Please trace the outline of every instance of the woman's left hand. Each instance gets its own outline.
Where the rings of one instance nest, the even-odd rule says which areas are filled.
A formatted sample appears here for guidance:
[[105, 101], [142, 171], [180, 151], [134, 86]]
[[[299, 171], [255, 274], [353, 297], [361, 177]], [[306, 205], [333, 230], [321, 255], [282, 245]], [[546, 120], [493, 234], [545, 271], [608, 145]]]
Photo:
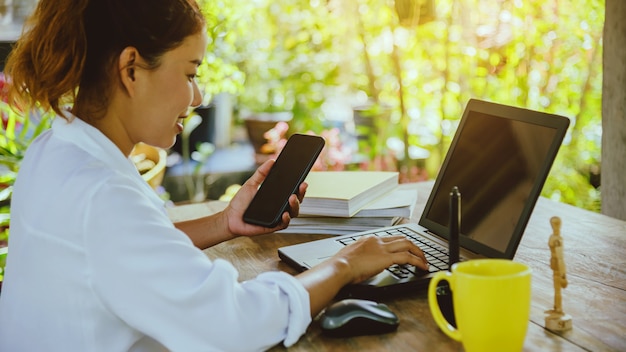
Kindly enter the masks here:
[[299, 213], [300, 203], [303, 199], [307, 188], [307, 183], [302, 183], [299, 188], [298, 194], [292, 194], [289, 199], [289, 210], [283, 213], [281, 223], [275, 227], [270, 228], [249, 224], [243, 221], [243, 215], [248, 206], [256, 193], [260, 185], [266, 177], [269, 171], [273, 166], [275, 160], [269, 160], [260, 166], [250, 178], [244, 183], [223, 212], [224, 217], [228, 231], [234, 236], [251, 236], [274, 232], [286, 228], [289, 224], [291, 218], [297, 217]]

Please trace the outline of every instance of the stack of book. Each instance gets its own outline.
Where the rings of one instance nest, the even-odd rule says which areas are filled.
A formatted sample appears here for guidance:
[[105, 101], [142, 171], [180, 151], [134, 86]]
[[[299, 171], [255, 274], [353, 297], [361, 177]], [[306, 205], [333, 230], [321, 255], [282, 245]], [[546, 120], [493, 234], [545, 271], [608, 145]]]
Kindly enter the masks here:
[[300, 207], [300, 215], [292, 220], [288, 228], [279, 232], [286, 233], [320, 233], [338, 235], [393, 225], [400, 219], [410, 217], [417, 199], [417, 190], [415, 184], [398, 184], [398, 172], [360, 171], [320, 171], [308, 173], [306, 181], [309, 185], [304, 199]]

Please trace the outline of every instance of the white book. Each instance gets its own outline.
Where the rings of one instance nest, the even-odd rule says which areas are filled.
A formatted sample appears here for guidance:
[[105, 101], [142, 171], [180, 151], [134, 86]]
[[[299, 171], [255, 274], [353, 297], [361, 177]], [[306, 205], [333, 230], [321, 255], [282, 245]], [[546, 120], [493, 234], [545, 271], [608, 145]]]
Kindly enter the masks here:
[[372, 229], [369, 227], [355, 227], [347, 229], [343, 229], [337, 228], [330, 229], [323, 227], [315, 227], [307, 228], [291, 227], [278, 231], [276, 233], [291, 234], [315, 234], [338, 235], [342, 235], [351, 234], [357, 232], [366, 231]]
[[405, 183], [397, 186], [393, 191], [389, 192], [367, 204], [363, 209], [356, 213], [353, 217], [379, 217], [386, 216], [410, 218], [416, 203], [418, 195], [416, 183]]
[[316, 216], [312, 217], [298, 217], [291, 219], [289, 227], [327, 227], [325, 228], [342, 227], [358, 226], [379, 227], [388, 226], [393, 222], [394, 216], [368, 217], [319, 217]]
[[386, 171], [319, 171], [310, 172], [305, 180], [309, 185], [304, 199], [300, 207], [300, 214], [345, 217], [351, 217], [374, 200], [396, 188], [398, 184], [398, 173]]
[[[379, 218], [370, 218], [374, 220], [369, 223], [353, 223], [349, 221], [358, 218], [333, 218], [336, 220], [342, 219], [346, 222], [325, 223], [315, 224], [311, 223], [296, 225], [293, 224], [293, 219], [289, 226], [285, 229], [278, 231], [279, 233], [302, 234], [317, 234], [340, 235], [364, 231], [395, 225], [405, 218], [393, 217], [383, 217]], [[359, 218], [363, 220], [368, 218]]]
[[352, 217], [342, 217], [320, 216], [301, 214], [297, 217], [292, 219], [288, 228], [279, 232], [284, 233], [323, 233], [335, 235], [339, 235], [352, 232], [369, 230], [392, 225], [402, 219], [411, 217], [418, 196], [417, 185], [416, 183], [399, 184], [392, 192], [389, 192], [373, 201]]

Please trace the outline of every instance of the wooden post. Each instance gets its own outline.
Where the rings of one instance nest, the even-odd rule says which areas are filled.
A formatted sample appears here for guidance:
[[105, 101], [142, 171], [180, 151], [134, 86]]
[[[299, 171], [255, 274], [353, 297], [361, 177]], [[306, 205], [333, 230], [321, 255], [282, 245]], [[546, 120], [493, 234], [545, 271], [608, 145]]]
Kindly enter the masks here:
[[602, 213], [619, 219], [626, 220], [626, 180], [626, 135], [626, 59], [626, 22], [623, 17], [626, 13], [626, 0], [606, 0], [605, 7], [605, 19], [603, 45], [604, 50], [603, 61], [602, 121], [603, 134], [602, 139], [601, 187], [602, 207]]

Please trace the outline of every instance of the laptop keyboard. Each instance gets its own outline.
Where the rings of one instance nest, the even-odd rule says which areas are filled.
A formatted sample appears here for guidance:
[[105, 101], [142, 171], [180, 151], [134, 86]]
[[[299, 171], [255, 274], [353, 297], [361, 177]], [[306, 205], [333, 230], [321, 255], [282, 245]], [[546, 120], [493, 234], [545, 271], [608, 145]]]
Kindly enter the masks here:
[[395, 264], [386, 269], [399, 278], [405, 278], [414, 275], [423, 275], [429, 272], [435, 272], [443, 270], [448, 270], [448, 250], [447, 248], [424, 237], [408, 228], [402, 227], [388, 229], [375, 232], [371, 232], [363, 234], [357, 234], [353, 236], [337, 239], [337, 241], [344, 245], [348, 245], [356, 241], [360, 238], [366, 236], [376, 236], [383, 237], [401, 235], [405, 236], [421, 248], [427, 258], [429, 265], [429, 270], [425, 271], [417, 268], [411, 265], [399, 265]]

